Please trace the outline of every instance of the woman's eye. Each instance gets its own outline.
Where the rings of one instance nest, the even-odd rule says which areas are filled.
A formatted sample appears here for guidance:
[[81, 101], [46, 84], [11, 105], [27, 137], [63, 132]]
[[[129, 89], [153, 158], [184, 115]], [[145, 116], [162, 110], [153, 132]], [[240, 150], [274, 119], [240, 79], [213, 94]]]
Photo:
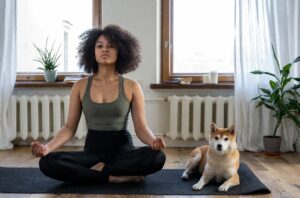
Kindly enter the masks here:
[[96, 48], [104, 48], [111, 49], [116, 47], [113, 45], [106, 45], [108, 46], [100, 45], [96, 45]]
[[108, 48], [116, 48], [116, 46], [114, 45], [109, 45]]

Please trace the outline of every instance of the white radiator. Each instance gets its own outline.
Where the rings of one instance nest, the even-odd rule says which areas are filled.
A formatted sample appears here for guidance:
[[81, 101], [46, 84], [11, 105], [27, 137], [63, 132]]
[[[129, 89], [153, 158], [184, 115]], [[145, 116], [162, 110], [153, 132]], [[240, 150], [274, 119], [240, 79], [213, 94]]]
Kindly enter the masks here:
[[[67, 117], [68, 110], [69, 106], [69, 96], [12, 96], [10, 103], [11, 118], [13, 126], [14, 135], [14, 139], [19, 138], [26, 140], [27, 138], [31, 138], [35, 139], [42, 138], [46, 140], [55, 135], [58, 131], [64, 124]], [[82, 115], [75, 136], [79, 139], [83, 138], [86, 133], [86, 128], [85, 119], [82, 113]]]
[[170, 131], [165, 134], [173, 140], [180, 138], [184, 140], [192, 139], [194, 140], [198, 140], [202, 138], [208, 139], [209, 135], [211, 122], [215, 122], [218, 127], [227, 127], [234, 124], [234, 97], [221, 97], [223, 96], [216, 97], [212, 97], [208, 96], [204, 97], [196, 96], [191, 97], [185, 96], [180, 97], [178, 96], [169, 96], [168, 100], [170, 104]]

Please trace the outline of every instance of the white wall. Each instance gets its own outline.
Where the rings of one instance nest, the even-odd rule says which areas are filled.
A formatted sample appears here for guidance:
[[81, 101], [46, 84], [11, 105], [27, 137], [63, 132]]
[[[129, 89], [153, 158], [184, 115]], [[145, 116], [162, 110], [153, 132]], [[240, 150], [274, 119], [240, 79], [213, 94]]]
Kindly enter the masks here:
[[[103, 26], [110, 24], [116, 24], [126, 29], [135, 35], [140, 40], [142, 61], [138, 69], [131, 73], [126, 75], [126, 77], [136, 80], [141, 84], [146, 100], [146, 114], [149, 126], [155, 133], [160, 134], [166, 132], [169, 127], [169, 107], [167, 102], [157, 101], [150, 99], [157, 98], [163, 98], [172, 95], [207, 95], [216, 96], [220, 95], [227, 96], [235, 94], [233, 90], [205, 90], [201, 89], [195, 90], [150, 90], [150, 84], [159, 82], [160, 62], [160, 0], [102, 0], [102, 22]], [[26, 94], [32, 95], [35, 94], [41, 95], [45, 94], [56, 95], [66, 95], [70, 89], [56, 89], [50, 88], [41, 90], [37, 88], [30, 89], [26, 88], [19, 88], [15, 90], [15, 94], [19, 95]], [[128, 128], [133, 131], [131, 123]]]

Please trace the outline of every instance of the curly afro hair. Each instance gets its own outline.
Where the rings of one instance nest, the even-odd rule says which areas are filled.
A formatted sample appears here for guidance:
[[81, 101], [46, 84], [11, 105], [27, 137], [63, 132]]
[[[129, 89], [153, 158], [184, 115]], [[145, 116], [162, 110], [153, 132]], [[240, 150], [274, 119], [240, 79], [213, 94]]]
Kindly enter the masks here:
[[116, 65], [116, 71], [120, 74], [124, 74], [135, 70], [140, 62], [140, 46], [138, 41], [132, 34], [116, 25], [110, 25], [103, 28], [104, 29], [98, 28], [94, 28], [86, 31], [80, 35], [81, 42], [79, 44], [78, 48], [79, 64], [80, 68], [83, 68], [85, 72], [97, 74], [98, 70], [98, 64], [95, 58], [95, 44], [98, 38], [102, 35], [106, 37], [111, 44], [116, 46], [118, 54]]

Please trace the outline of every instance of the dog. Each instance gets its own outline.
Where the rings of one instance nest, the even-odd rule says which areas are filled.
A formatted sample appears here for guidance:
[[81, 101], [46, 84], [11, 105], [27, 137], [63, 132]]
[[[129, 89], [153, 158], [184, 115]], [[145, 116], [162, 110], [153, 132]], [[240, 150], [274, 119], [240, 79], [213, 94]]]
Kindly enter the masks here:
[[240, 182], [238, 173], [239, 163], [239, 159], [240, 155], [237, 149], [236, 136], [235, 129], [233, 125], [229, 128], [217, 128], [216, 124], [212, 122], [211, 126], [211, 130], [209, 140], [209, 145], [198, 147], [193, 150], [190, 155], [187, 163], [186, 168], [182, 175], [182, 179], [187, 180], [191, 174], [198, 170], [202, 175], [200, 179], [197, 183], [193, 185], [192, 189], [197, 191], [202, 189], [211, 179], [215, 178], [218, 183], [225, 181], [218, 188], [219, 191], [226, 191], [233, 186], [237, 186]]

